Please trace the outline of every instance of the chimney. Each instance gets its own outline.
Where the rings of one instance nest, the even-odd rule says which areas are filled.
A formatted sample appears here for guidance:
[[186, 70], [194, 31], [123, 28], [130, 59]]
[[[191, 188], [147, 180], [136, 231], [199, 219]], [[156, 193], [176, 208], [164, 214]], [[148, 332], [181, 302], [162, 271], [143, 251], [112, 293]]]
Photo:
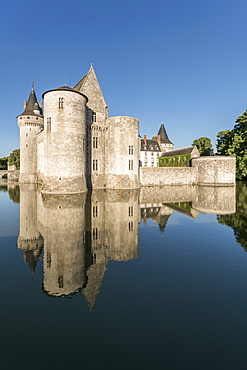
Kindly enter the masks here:
[[25, 110], [27, 105], [27, 101], [25, 99], [24, 101], [24, 110]]
[[43, 107], [43, 102], [41, 100], [39, 105], [42, 110]]
[[156, 137], [159, 144], [160, 144], [160, 135], [157, 135]]
[[144, 135], [144, 142], [146, 145], [147, 136], [148, 135]]

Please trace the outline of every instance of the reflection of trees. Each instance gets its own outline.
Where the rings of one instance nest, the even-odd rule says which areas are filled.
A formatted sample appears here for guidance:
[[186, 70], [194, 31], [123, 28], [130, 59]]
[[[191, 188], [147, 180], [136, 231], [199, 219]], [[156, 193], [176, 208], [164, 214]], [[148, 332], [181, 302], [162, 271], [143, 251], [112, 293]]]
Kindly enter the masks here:
[[219, 223], [230, 227], [234, 230], [234, 234], [236, 238], [236, 240], [245, 250], [247, 253], [247, 183], [238, 182], [236, 186], [236, 213], [234, 214], [216, 216]]
[[20, 190], [19, 186], [15, 186], [14, 188], [9, 188], [8, 191], [9, 196], [11, 200], [15, 203], [20, 203]]

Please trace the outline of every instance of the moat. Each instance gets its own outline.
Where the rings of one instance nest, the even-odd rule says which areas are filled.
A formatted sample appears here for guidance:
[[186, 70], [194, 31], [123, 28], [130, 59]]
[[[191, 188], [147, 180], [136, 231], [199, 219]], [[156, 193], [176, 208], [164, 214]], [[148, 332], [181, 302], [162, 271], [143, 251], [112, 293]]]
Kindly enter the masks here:
[[18, 185], [1, 181], [0, 186], [0, 254], [1, 333], [1, 369], [10, 369], [173, 369], [245, 369], [247, 358], [245, 346], [247, 325], [247, 183], [237, 183], [236, 187], [216, 187], [178, 186], [125, 191], [109, 190], [70, 196], [42, 195], [36, 186]]

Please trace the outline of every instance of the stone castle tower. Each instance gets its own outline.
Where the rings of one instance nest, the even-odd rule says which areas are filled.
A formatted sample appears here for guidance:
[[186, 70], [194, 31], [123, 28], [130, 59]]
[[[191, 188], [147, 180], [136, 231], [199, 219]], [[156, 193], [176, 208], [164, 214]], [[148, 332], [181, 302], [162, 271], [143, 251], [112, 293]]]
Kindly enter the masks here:
[[24, 101], [24, 109], [23, 113], [18, 116], [18, 125], [20, 128], [20, 163], [21, 161], [20, 177], [19, 179], [20, 183], [27, 183], [25, 182], [35, 183], [37, 180], [37, 141], [36, 143], [37, 134], [43, 129], [44, 125], [44, 121], [42, 111], [42, 105], [38, 103], [34, 89], [33, 85], [28, 101]]
[[41, 183], [43, 193], [70, 193], [83, 192], [93, 188], [127, 189], [140, 187], [139, 176], [139, 121], [134, 118], [121, 116], [108, 118], [108, 109], [94, 70], [92, 64], [87, 74], [72, 88], [65, 86], [52, 90], [47, 91], [43, 94], [44, 102], [44, 118], [33, 88], [24, 111], [18, 118], [18, 124], [20, 128], [21, 168], [20, 183]]

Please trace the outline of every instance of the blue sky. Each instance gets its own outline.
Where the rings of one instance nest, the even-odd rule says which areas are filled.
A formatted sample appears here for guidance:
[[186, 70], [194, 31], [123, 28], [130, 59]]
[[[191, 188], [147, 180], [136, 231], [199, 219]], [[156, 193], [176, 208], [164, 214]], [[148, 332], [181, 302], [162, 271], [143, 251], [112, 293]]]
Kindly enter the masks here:
[[202, 136], [208, 136], [214, 144], [219, 131], [232, 128], [236, 118], [247, 109], [247, 89], [245, 83], [247, 79], [246, 54], [247, 33], [246, 28], [247, 0], [152, 0], [106, 0], [74, 1], [54, 0], [38, 2], [27, 0], [10, 0], [1, 3], [0, 24], [0, 46], [1, 50], [0, 67], [1, 96], [0, 101], [0, 157], [6, 156], [14, 149], [19, 148], [19, 131], [15, 117], [23, 111], [23, 101], [27, 100], [34, 80], [36, 94], [39, 101], [44, 91], [70, 83], [70, 68], [72, 87], [87, 72], [92, 62], [109, 108], [109, 116], [122, 115], [132, 116], [140, 119], [140, 134], [150, 138], [157, 133], [163, 117], [164, 123], [169, 137], [177, 149], [190, 146], [193, 140]]

